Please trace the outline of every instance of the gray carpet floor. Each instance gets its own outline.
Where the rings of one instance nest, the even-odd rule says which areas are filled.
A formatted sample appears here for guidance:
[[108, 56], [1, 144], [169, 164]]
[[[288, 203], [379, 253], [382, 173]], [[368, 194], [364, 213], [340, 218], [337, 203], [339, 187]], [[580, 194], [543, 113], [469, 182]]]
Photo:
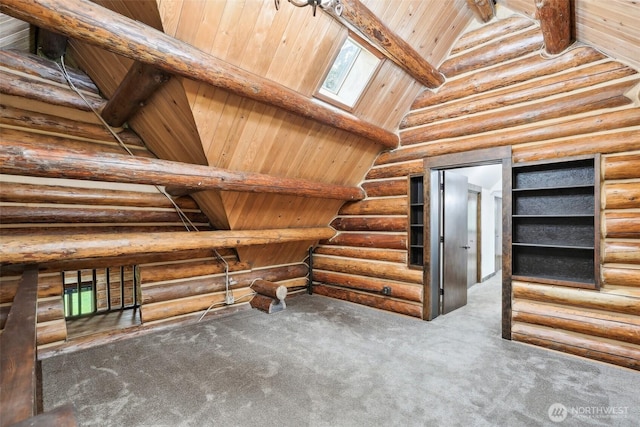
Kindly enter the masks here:
[[324, 297], [303, 295], [290, 299], [286, 311], [270, 315], [253, 310], [226, 317], [43, 360], [43, 402], [45, 411], [71, 401], [82, 426], [539, 426], [546, 425], [583, 426], [599, 425], [640, 426], [640, 372], [595, 362], [500, 339], [500, 285], [497, 278], [469, 288], [469, 305], [428, 323]]

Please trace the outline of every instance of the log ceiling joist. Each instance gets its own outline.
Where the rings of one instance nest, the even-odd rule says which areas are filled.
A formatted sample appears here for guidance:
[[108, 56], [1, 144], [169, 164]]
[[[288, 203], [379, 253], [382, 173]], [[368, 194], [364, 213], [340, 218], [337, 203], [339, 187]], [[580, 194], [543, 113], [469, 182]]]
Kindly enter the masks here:
[[149, 64], [165, 71], [227, 90], [235, 94], [284, 109], [300, 116], [352, 133], [389, 148], [396, 148], [399, 140], [395, 133], [364, 121], [351, 114], [328, 107], [289, 88], [228, 63], [140, 22], [133, 20], [87, 0], [3, 0], [0, 4], [0, 12], [40, 27], [59, 32], [67, 36], [143, 63]]
[[93, 152], [85, 150], [61, 149], [54, 144], [22, 141], [18, 138], [3, 138], [0, 142], [0, 173], [46, 177], [63, 177], [75, 179], [140, 184], [145, 184], [177, 187], [193, 191], [214, 190], [269, 193], [342, 200], [361, 200], [365, 197], [363, 190], [358, 188], [276, 176], [251, 172], [234, 171], [218, 168], [163, 160], [134, 157], [118, 154]]
[[145, 105], [147, 101], [164, 83], [170, 79], [170, 74], [153, 66], [141, 62], [135, 61], [129, 70], [111, 98], [107, 103], [101, 113], [102, 116], [109, 125], [115, 127], [120, 127], [141, 109]]
[[444, 76], [404, 40], [389, 28], [369, 9], [358, 0], [342, 0], [343, 10], [339, 17], [330, 8], [326, 10], [331, 16], [348, 27], [356, 30], [372, 43], [381, 49], [384, 55], [422, 84], [430, 88], [436, 88], [444, 83]]
[[571, 45], [572, 39], [572, 29], [571, 2], [566, 0], [536, 0], [535, 3], [537, 10], [537, 16], [540, 21], [540, 25], [544, 40], [547, 53], [552, 54], [559, 54]]
[[136, 233], [110, 233], [57, 236], [44, 235], [10, 236], [3, 238], [0, 244], [0, 264], [43, 263], [62, 259], [69, 260], [121, 256], [129, 255], [174, 252], [204, 248], [213, 249], [284, 243], [298, 241], [315, 241], [331, 238], [336, 232], [330, 227], [319, 227], [315, 228], [303, 228], [220, 231]]
[[489, 22], [495, 15], [495, 8], [493, 0], [467, 0], [468, 7], [472, 10], [477, 19], [484, 23]]

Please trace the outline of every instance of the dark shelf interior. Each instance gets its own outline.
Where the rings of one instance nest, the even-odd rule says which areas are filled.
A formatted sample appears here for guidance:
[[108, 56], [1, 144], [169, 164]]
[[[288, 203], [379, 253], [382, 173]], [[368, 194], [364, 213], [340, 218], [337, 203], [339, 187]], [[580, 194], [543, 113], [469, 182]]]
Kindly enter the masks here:
[[565, 162], [530, 165], [519, 167], [514, 175], [513, 186], [514, 189], [574, 187], [582, 185], [593, 185], [595, 179], [593, 159], [582, 159], [584, 160], [569, 161]]
[[410, 204], [409, 221], [410, 225], [409, 240], [409, 264], [415, 266], [423, 266], [424, 264], [424, 200], [424, 191], [423, 176], [411, 176], [410, 181], [409, 190]]
[[549, 163], [519, 165], [513, 166], [513, 192], [512, 241], [513, 275], [537, 279], [585, 284], [595, 284], [595, 249], [597, 228], [595, 211], [598, 207], [596, 201], [596, 170], [593, 158]]
[[513, 248], [513, 275], [526, 276], [534, 278], [538, 277], [548, 279], [568, 281], [573, 281], [583, 283], [594, 283], [594, 255], [593, 250], [587, 250], [575, 249], [567, 250], [563, 248], [543, 247], [527, 247], [517, 246]]
[[594, 219], [592, 215], [587, 217], [519, 217], [513, 219], [513, 243], [526, 243], [548, 245], [577, 246], [582, 247], [593, 247], [594, 243]]

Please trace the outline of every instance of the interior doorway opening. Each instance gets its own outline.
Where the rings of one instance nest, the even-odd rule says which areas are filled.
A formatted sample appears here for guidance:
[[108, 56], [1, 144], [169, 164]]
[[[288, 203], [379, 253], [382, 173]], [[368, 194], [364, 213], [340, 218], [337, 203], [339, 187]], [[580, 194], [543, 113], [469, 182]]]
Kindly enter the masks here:
[[[511, 241], [511, 147], [501, 147], [427, 158], [424, 162], [425, 198], [424, 274], [425, 292], [424, 319], [429, 320], [465, 305], [468, 287], [501, 273], [502, 283], [502, 336], [510, 340], [511, 320]], [[499, 222], [495, 217], [498, 203], [500, 207]], [[496, 259], [501, 259], [501, 265], [497, 265]], [[473, 183], [469, 186], [470, 176]], [[499, 224], [497, 233], [495, 224]], [[452, 278], [456, 285], [451, 285]], [[469, 273], [472, 277], [467, 281]]]

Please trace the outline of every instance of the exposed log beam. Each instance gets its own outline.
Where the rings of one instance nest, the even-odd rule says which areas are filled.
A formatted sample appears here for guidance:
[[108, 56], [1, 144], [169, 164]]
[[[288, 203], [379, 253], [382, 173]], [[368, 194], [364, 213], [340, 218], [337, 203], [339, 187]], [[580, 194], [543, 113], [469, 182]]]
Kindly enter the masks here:
[[234, 248], [246, 246], [283, 243], [297, 241], [315, 241], [332, 237], [335, 231], [329, 227], [312, 228], [224, 231], [187, 232], [129, 233], [118, 234], [114, 233], [87, 235], [48, 236], [44, 235], [14, 236], [3, 238], [0, 244], [0, 264], [36, 263], [60, 260], [107, 257], [148, 253], [160, 253], [205, 248]]
[[571, 45], [572, 37], [572, 29], [571, 2], [567, 0], [536, 0], [535, 4], [545, 44], [546, 51], [550, 54], [559, 54]]
[[369, 9], [358, 0], [342, 0], [343, 10], [340, 16], [335, 15], [330, 9], [326, 11], [334, 18], [348, 27], [353, 28], [363, 35], [372, 43], [381, 49], [383, 54], [419, 82], [430, 88], [436, 88], [444, 83], [444, 76], [404, 40], [389, 28]]
[[180, 186], [189, 189], [211, 189], [247, 192], [263, 192], [283, 194], [305, 197], [312, 197], [345, 200], [360, 200], [364, 198], [364, 192], [360, 188], [321, 183], [307, 180], [273, 176], [250, 172], [233, 171], [206, 166], [154, 159], [132, 157], [124, 155], [108, 153], [99, 154], [83, 150], [60, 149], [54, 145], [24, 142], [19, 139], [3, 138], [0, 142], [0, 173], [46, 177], [64, 177], [72, 179], [86, 179], [111, 182]]
[[2, 379], [2, 386], [0, 390], [0, 405], [2, 409], [2, 416], [0, 420], [0, 426], [4, 427], [15, 424], [35, 415], [36, 402], [35, 400], [36, 384], [36, 322], [38, 273], [37, 264], [26, 267], [18, 286], [4, 329], [0, 337], [0, 371]]
[[67, 36], [102, 48], [112, 52], [159, 68], [167, 72], [222, 88], [235, 94], [284, 109], [298, 115], [365, 138], [389, 148], [395, 148], [398, 143], [398, 136], [392, 132], [364, 121], [351, 114], [330, 108], [276, 82], [263, 78], [217, 58], [155, 29], [86, 0], [35, 0], [27, 2], [20, 0], [3, 0], [0, 4], [0, 12], [50, 30], [63, 32]]
[[172, 76], [164, 71], [150, 65], [135, 61], [129, 70], [111, 98], [107, 103], [101, 114], [107, 123], [114, 127], [120, 127], [140, 110], [157, 90]]
[[467, 0], [468, 7], [471, 9], [478, 20], [484, 23], [489, 22], [495, 15], [495, 9], [493, 0]]

